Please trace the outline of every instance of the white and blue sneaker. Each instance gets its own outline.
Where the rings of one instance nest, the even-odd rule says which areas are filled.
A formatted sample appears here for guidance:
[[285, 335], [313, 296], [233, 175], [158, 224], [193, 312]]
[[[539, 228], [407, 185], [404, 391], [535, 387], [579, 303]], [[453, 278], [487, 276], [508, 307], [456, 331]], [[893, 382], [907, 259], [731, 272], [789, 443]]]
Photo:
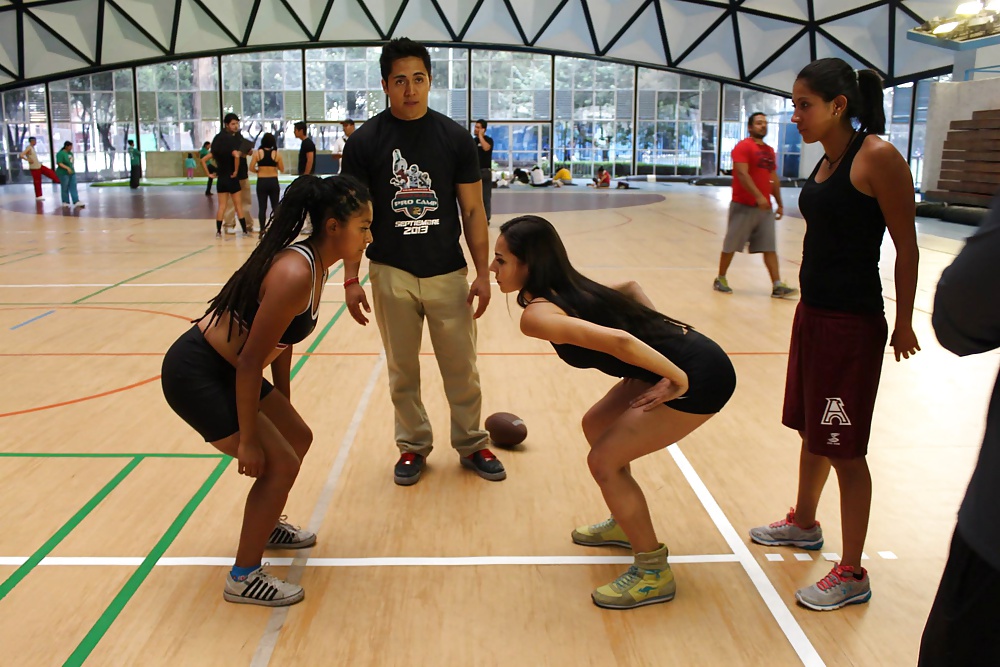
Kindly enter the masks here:
[[224, 599], [229, 602], [236, 603], [252, 604], [271, 607], [288, 606], [301, 601], [304, 597], [304, 590], [301, 586], [287, 582], [267, 573], [264, 568], [269, 564], [265, 564], [261, 567], [236, 581], [230, 574], [226, 576]]
[[287, 516], [282, 515], [279, 520], [277, 525], [269, 536], [265, 549], [300, 549], [313, 546], [316, 542], [316, 535], [286, 522]]

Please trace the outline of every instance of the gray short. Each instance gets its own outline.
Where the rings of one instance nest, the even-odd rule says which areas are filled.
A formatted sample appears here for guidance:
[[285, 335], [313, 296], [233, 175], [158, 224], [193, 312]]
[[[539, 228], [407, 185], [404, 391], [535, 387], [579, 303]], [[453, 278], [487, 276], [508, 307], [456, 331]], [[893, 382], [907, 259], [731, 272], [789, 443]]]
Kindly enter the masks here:
[[723, 253], [744, 252], [749, 243], [749, 253], [776, 252], [775, 217], [774, 211], [768, 210], [763, 210], [755, 206], [749, 206], [733, 201], [730, 205], [727, 231], [723, 244]]

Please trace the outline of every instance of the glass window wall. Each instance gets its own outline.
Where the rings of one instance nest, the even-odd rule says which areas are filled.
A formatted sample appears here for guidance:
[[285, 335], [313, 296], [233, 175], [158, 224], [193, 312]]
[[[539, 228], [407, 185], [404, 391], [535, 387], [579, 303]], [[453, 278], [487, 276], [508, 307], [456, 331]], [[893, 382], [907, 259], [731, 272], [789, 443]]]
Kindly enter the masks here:
[[198, 150], [204, 141], [210, 140], [220, 130], [218, 61], [215, 57], [175, 61], [136, 68], [138, 86], [140, 149], [144, 152], [155, 151]]
[[2, 116], [0, 124], [2, 135], [1, 143], [4, 157], [0, 165], [0, 171], [7, 175], [9, 182], [32, 182], [26, 161], [21, 160], [18, 156], [28, 145], [28, 138], [32, 136], [36, 137], [36, 151], [43, 164], [53, 167], [54, 152], [49, 149], [48, 116], [45, 89], [44, 85], [5, 91], [0, 96], [0, 106], [2, 106]]

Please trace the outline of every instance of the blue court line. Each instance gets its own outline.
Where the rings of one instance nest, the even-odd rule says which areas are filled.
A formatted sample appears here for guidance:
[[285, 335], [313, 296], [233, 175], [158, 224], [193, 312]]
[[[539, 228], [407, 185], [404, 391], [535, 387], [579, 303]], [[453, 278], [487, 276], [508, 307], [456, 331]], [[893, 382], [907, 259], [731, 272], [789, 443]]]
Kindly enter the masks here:
[[42, 314], [29, 319], [25, 321], [10, 328], [10, 330], [15, 330], [33, 322], [56, 312], [56, 310], [51, 310]]

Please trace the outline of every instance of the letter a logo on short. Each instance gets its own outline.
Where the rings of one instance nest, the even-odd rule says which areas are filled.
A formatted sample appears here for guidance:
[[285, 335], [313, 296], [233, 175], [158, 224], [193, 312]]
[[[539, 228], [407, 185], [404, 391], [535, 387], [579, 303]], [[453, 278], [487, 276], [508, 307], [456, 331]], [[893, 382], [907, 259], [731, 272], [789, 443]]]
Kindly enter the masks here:
[[821, 424], [826, 425], [851, 425], [844, 406], [842, 398], [826, 398], [827, 403], [821, 420]]

